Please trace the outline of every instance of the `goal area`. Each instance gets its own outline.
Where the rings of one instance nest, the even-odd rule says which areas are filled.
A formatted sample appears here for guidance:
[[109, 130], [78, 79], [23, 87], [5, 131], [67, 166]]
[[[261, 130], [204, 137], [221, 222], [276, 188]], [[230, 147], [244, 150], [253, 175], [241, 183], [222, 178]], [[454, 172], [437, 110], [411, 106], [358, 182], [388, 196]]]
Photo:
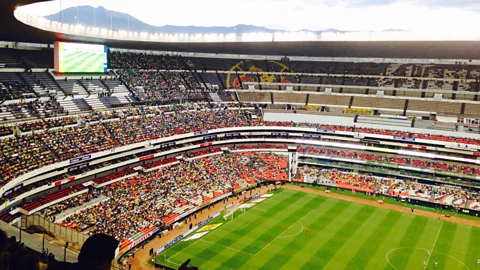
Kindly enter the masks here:
[[232, 220], [234, 219], [235, 213], [238, 209], [239, 210], [243, 213], [245, 212], [245, 208], [241, 206], [243, 205], [239, 203], [237, 204], [232, 204], [225, 207], [225, 211], [223, 217], [226, 221], [227, 220], [230, 218]]

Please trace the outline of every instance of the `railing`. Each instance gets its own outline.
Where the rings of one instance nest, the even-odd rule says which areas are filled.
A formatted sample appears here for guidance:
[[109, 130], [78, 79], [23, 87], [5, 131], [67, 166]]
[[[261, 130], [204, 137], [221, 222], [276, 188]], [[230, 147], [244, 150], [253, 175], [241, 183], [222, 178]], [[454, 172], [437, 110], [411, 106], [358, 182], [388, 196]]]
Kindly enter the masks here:
[[84, 234], [52, 222], [36, 214], [26, 217], [27, 227], [34, 225], [40, 226], [44, 228], [49, 232], [53, 233], [54, 235], [62, 238], [67, 241], [71, 243], [75, 243], [81, 245], [85, 242], [88, 236]]

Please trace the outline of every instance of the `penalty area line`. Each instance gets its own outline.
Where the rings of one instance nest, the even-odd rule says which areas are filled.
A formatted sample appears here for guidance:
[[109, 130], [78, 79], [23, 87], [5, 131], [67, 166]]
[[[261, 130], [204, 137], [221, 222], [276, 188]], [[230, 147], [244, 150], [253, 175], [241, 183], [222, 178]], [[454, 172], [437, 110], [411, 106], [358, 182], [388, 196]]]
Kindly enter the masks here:
[[199, 239], [199, 241], [201, 241], [206, 242], [211, 244], [216, 245], [229, 249], [239, 252], [241, 252], [247, 254], [251, 256], [253, 256], [256, 254], [250, 253], [245, 251], [230, 247], [222, 245], [223, 244], [220, 244], [206, 240], [202, 239]]

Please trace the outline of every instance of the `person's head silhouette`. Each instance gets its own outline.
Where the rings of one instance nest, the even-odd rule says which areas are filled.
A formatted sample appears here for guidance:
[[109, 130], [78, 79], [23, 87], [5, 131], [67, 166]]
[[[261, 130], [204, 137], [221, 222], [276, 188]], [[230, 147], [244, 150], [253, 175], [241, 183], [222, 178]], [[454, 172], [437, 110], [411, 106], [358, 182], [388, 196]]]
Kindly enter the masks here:
[[81, 249], [80, 253], [78, 257], [78, 264], [87, 269], [110, 269], [111, 263], [115, 256], [115, 251], [118, 246], [119, 242], [113, 237], [108, 235], [102, 234], [93, 235], [86, 240]]

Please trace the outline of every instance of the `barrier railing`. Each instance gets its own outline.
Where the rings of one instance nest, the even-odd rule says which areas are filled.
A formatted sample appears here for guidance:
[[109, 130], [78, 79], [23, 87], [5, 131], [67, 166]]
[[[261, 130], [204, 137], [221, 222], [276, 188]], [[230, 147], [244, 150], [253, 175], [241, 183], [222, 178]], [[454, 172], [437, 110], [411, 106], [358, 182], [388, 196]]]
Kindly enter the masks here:
[[62, 238], [70, 243], [75, 243], [81, 245], [85, 242], [88, 236], [83, 233], [74, 230], [60, 225], [50, 221], [40, 216], [41, 215], [33, 214], [35, 215], [26, 216], [27, 227], [34, 225], [43, 227], [49, 232], [50, 232], [57, 236]]

